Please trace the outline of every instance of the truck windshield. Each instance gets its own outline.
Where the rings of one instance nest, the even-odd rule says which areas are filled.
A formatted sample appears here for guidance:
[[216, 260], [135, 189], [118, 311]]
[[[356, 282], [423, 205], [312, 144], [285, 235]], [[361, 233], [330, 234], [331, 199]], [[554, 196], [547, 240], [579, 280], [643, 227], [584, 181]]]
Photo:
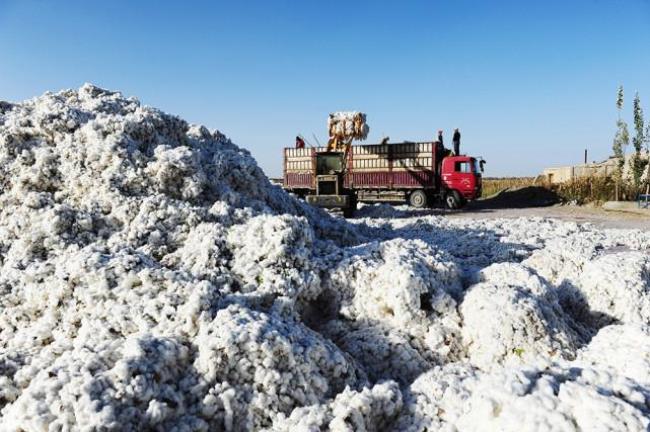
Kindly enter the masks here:
[[473, 173], [478, 174], [480, 173], [480, 169], [478, 161], [476, 159], [472, 159], [471, 161], [472, 171]]

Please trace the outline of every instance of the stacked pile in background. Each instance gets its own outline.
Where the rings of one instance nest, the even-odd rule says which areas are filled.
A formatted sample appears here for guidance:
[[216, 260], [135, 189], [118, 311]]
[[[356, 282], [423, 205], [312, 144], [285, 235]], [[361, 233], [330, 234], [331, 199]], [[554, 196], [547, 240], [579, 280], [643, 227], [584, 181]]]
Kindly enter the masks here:
[[269, 183], [250, 155], [219, 134], [88, 84], [80, 89], [51, 94], [19, 104], [0, 103], [0, 430], [108, 429], [251, 430], [420, 430], [551, 429], [619, 430], [648, 428], [650, 413], [650, 266], [647, 256], [650, 234], [630, 231], [606, 231], [545, 219], [451, 221], [435, 216], [359, 219], [352, 225], [302, 204]]

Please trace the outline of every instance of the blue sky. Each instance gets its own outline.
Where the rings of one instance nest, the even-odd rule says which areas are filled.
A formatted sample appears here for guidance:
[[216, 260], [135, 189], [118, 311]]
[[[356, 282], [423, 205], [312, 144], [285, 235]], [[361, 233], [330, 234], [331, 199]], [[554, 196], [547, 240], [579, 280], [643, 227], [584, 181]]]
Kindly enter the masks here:
[[[581, 162], [584, 147], [589, 149], [591, 159], [607, 158], [615, 130], [615, 94], [618, 84], [625, 85], [628, 103], [637, 89], [650, 118], [650, 0], [494, 1], [445, 0], [417, 1], [228, 1], [14, 1], [0, 0], [0, 99], [18, 101], [52, 90], [77, 87], [87, 81], [137, 97], [144, 103], [219, 130], [250, 151], [269, 176], [281, 173], [281, 147], [292, 145], [297, 132], [325, 141], [327, 113], [340, 110], [366, 111], [371, 130], [368, 142], [375, 142], [387, 134], [394, 141], [431, 139], [439, 127], [449, 136], [453, 127], [461, 127], [464, 151], [487, 158], [487, 176], [536, 175], [543, 167]], [[631, 102], [626, 108], [626, 117], [630, 118]]]

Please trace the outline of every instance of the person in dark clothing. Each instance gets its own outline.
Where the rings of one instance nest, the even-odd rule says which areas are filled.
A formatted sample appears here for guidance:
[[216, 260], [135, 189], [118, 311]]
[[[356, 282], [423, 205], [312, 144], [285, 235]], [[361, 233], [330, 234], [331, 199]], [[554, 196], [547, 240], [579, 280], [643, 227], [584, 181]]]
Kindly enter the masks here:
[[304, 149], [305, 147], [305, 143], [303, 139], [299, 136], [296, 136], [296, 138], [295, 147], [298, 149]]
[[440, 133], [438, 140], [433, 143], [435, 150], [435, 154], [436, 176], [435, 176], [438, 187], [440, 186], [439, 181], [440, 183], [440, 176], [441, 170], [442, 160], [446, 155], [446, 150], [443, 145], [441, 141], [442, 137]]
[[454, 131], [452, 142], [453, 142], [454, 152], [455, 156], [460, 154], [460, 145], [461, 135], [458, 128], [457, 127]]
[[444, 146], [443, 137], [443, 132], [442, 130], [438, 130], [438, 142], [440, 142], [441, 146], [445, 147]]

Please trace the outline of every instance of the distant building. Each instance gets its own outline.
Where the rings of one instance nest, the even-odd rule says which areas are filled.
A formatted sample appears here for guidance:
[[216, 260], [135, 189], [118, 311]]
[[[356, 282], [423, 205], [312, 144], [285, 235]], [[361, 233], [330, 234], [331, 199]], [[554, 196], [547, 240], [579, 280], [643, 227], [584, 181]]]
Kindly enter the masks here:
[[[553, 167], [544, 169], [542, 174], [547, 178], [550, 183], [563, 183], [579, 177], [602, 176], [610, 176], [615, 172], [618, 160], [616, 157], [611, 157], [603, 162], [596, 162], [571, 166]], [[623, 177], [629, 177], [630, 173], [629, 162], [632, 156], [631, 152], [625, 156], [626, 161], [624, 166], [623, 173]], [[642, 157], [648, 158], [648, 153], [643, 151]], [[647, 176], [647, 171], [644, 176]]]

